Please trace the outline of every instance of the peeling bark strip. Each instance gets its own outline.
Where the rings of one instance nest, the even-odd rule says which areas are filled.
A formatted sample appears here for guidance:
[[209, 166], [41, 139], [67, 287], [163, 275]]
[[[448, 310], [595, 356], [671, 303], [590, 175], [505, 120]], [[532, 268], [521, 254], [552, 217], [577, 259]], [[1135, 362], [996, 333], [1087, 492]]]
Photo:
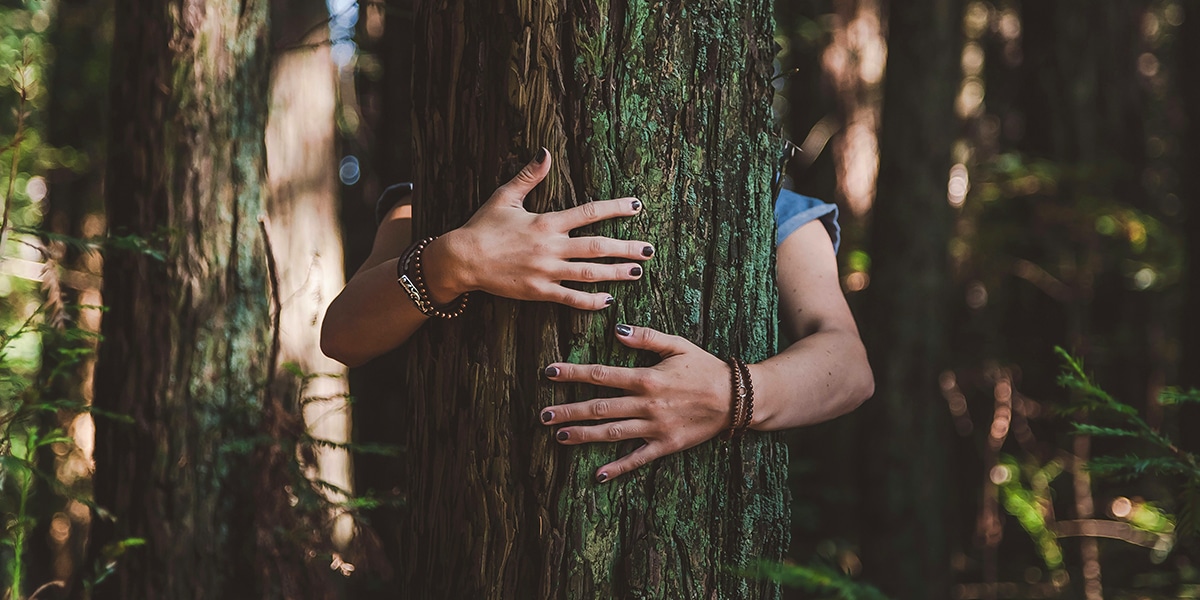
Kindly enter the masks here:
[[607, 485], [593, 483], [594, 468], [632, 449], [630, 444], [561, 448], [537, 420], [538, 409], [556, 402], [586, 400], [606, 391], [550, 384], [538, 377], [544, 365], [559, 359], [629, 365], [650, 360], [621, 348], [611, 333], [616, 323], [642, 324], [687, 337], [715, 354], [761, 360], [777, 350], [770, 173], [779, 148], [768, 133], [772, 36], [770, 0], [637, 1], [584, 0], [479, 2], [447, 0], [418, 2], [413, 90], [416, 164], [416, 236], [456, 227], [543, 145], [556, 159], [550, 177], [527, 201], [528, 209], [540, 212], [634, 194], [647, 204], [642, 215], [595, 228], [599, 234], [650, 240], [658, 250], [641, 282], [606, 285], [618, 305], [591, 315], [555, 306], [481, 297], [461, 320], [428, 323], [406, 346], [397, 400], [411, 413], [400, 434], [408, 451], [408, 521], [397, 530], [405, 589], [416, 598], [777, 598], [777, 585], [744, 579], [738, 572], [760, 560], [780, 560], [787, 544], [786, 449], [772, 435], [751, 435], [725, 456], [714, 442], [656, 462]]
[[103, 293], [107, 306], [96, 378], [96, 407], [132, 418], [132, 424], [97, 418], [96, 501], [117, 516], [116, 522], [98, 519], [93, 546], [98, 561], [103, 545], [131, 537], [145, 538], [147, 546], [128, 549], [113, 575], [95, 590], [93, 598], [148, 599], [316, 597], [302, 554], [293, 555], [275, 542], [280, 530], [293, 526], [283, 487], [292, 458], [270, 442], [290, 420], [286, 410], [269, 392], [274, 363], [266, 245], [259, 228], [265, 182], [264, 136], [268, 75], [266, 0], [119, 0], [116, 9], [107, 205], [110, 230], [152, 238], [165, 233], [169, 242], [165, 262], [124, 250], [106, 254]]

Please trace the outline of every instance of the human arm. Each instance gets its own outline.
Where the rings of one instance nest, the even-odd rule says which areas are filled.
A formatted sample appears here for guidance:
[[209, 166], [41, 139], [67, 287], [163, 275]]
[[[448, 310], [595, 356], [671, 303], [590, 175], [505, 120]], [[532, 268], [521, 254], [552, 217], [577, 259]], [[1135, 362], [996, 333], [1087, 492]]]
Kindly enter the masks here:
[[[547, 375], [552, 381], [588, 383], [625, 390], [625, 396], [548, 407], [541, 412], [544, 424], [557, 428], [556, 438], [565, 445], [643, 438], [647, 443], [625, 456], [596, 470], [599, 482], [615, 478], [655, 459], [700, 444], [729, 427], [731, 411], [730, 366], [683, 338], [640, 327], [619, 326], [615, 337], [627, 346], [657, 352], [663, 360], [652, 367], [633, 368], [557, 363], [547, 366]], [[777, 430], [823, 422], [851, 411], [873, 393], [873, 379], [857, 329], [838, 283], [836, 261], [829, 237], [818, 220], [798, 228], [779, 245], [777, 257], [781, 315], [784, 330], [795, 342], [770, 359], [749, 366], [754, 388], [755, 406], [751, 429], [763, 431]], [[575, 422], [605, 420], [597, 425], [577, 425]]]
[[[562, 286], [563, 281], [591, 282], [636, 280], [642, 274], [638, 261], [648, 260], [654, 251], [650, 243], [598, 237], [570, 237], [570, 231], [606, 219], [632, 216], [641, 212], [641, 202], [633, 198], [595, 201], [562, 211], [540, 214], [528, 213], [523, 206], [524, 197], [548, 174], [552, 161], [544, 150], [516, 176], [497, 190], [466, 224], [441, 236], [428, 245], [422, 255], [424, 277], [432, 302], [446, 305], [463, 293], [477, 290], [512, 299], [555, 302], [585, 310], [599, 310], [611, 304], [609, 293], [587, 293]], [[405, 342], [428, 318], [414, 305], [396, 279], [398, 257], [411, 241], [411, 211], [406, 205], [393, 209], [380, 227], [370, 256], [328, 308], [322, 324], [321, 347], [326, 356], [355, 367]], [[603, 264], [578, 260], [606, 257], [625, 259], [621, 264]]]

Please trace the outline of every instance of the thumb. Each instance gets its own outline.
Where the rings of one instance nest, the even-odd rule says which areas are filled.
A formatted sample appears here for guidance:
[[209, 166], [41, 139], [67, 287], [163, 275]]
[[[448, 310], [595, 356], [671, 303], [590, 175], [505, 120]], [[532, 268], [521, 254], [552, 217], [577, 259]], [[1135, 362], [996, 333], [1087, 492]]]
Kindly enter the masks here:
[[549, 172], [551, 161], [548, 151], [544, 147], [539, 149], [533, 160], [526, 165], [517, 175], [498, 189], [496, 194], [506, 202], [519, 207], [523, 204], [524, 197], [536, 187], [546, 176]]
[[632, 348], [646, 350], [657, 353], [664, 359], [669, 357], [687, 352], [693, 345], [682, 337], [666, 334], [648, 327], [636, 327], [620, 323], [616, 328], [617, 338], [625, 345]]

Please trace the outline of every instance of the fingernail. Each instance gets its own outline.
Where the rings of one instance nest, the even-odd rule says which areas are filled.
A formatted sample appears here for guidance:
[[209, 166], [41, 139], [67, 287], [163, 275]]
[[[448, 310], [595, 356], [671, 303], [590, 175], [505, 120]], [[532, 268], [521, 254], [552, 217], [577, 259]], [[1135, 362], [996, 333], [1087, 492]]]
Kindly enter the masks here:
[[642, 203], [638, 200], [633, 200], [631, 204], [633, 210], [636, 211], [640, 210], [642, 206]]
[[618, 324], [615, 329], [618, 335], [627, 336], [631, 335], [633, 330], [629, 325], [623, 324]]
[[615, 300], [615, 298], [611, 296], [608, 296], [605, 300], [604, 304], [607, 306], [614, 304]]
[[554, 417], [554, 412], [549, 410], [541, 412], [541, 420], [545, 423], [551, 421]]
[[540, 164], [544, 162], [548, 155], [548, 151], [543, 147], [538, 152], [534, 159], [535, 164]]
[[550, 366], [545, 368], [544, 373], [547, 377], [557, 377], [560, 372], [559, 368], [554, 366]]
[[643, 271], [640, 266], [635, 266], [630, 269], [630, 275], [634, 277], [640, 277]]
[[566, 441], [569, 437], [569, 432], [563, 430], [559, 430], [556, 435], [556, 439], [560, 441]]
[[600, 472], [596, 477], [597, 482], [598, 482], [602, 483], [607, 480], [608, 476], [607, 472]]
[[655, 251], [652, 246], [647, 245], [643, 248], [641, 252], [642, 256], [647, 257], [652, 257]]

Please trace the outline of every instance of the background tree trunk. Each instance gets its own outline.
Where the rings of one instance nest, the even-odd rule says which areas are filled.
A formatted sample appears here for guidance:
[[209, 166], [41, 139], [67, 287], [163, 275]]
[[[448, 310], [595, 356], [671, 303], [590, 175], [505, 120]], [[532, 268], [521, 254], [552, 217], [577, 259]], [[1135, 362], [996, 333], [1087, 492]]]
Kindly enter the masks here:
[[640, 3], [584, 1], [482, 5], [460, 1], [418, 4], [415, 73], [416, 233], [423, 236], [459, 225], [542, 145], [556, 160], [551, 176], [525, 203], [537, 212], [633, 194], [647, 202], [642, 216], [596, 228], [602, 234], [649, 239], [659, 250], [640, 283], [608, 286], [619, 303], [597, 315], [480, 296], [462, 320], [429, 323], [407, 345], [400, 403], [409, 409], [403, 443], [413, 458], [406, 478], [411, 519], [400, 532], [406, 588], [417, 597], [542, 598], [590, 597], [725, 598], [777, 597], [777, 585], [747, 580], [737, 571], [758, 561], [780, 559], [787, 543], [786, 452], [774, 435], [751, 435], [725, 455], [715, 442], [659, 461], [607, 485], [592, 481], [594, 468], [632, 449], [629, 444], [568, 449], [558, 446], [536, 419], [540, 406], [594, 397], [596, 390], [549, 385], [538, 377], [544, 365], [558, 359], [629, 364], [646, 360], [620, 348], [610, 331], [620, 321], [650, 326], [687, 337], [721, 357], [733, 353], [758, 361], [776, 350], [776, 300], [772, 260], [773, 234], [769, 180], [780, 145], [768, 134], [772, 40], [771, 8], [767, 0]]
[[268, 77], [267, 2], [123, 0], [117, 3], [107, 201], [110, 231], [149, 238], [153, 247], [165, 247], [162, 261], [141, 252], [113, 250], [105, 262], [103, 297], [108, 305], [96, 378], [96, 407], [131, 418], [131, 424], [102, 418], [97, 424], [96, 500], [120, 519], [97, 521], [94, 556], [108, 555], [115, 544], [131, 536], [144, 539], [147, 546], [128, 548], [112, 576], [95, 590], [95, 598], [139, 599], [321, 597], [321, 569], [310, 568], [300, 542], [315, 536], [312, 528], [292, 517], [285, 491], [295, 456], [282, 440], [295, 439], [300, 423], [275, 390], [273, 375], [279, 345], [273, 320], [278, 318], [278, 290], [271, 290], [270, 244], [259, 221], [264, 212], [264, 136]]
[[946, 198], [951, 146], [957, 127], [954, 104], [958, 74], [962, 3], [956, 0], [926, 3], [895, 2], [890, 5], [887, 67], [882, 115], [879, 190], [872, 214], [872, 271], [863, 330], [876, 380], [876, 396], [862, 408], [863, 444], [863, 576], [897, 599], [910, 600], [947, 597], [949, 582], [948, 534], [946, 529], [948, 416], [940, 395], [938, 376], [946, 367], [945, 324], [948, 302], [948, 256], [950, 208]]
[[[50, 232], [82, 239], [95, 238], [104, 232], [103, 183], [106, 129], [94, 125], [104, 122], [110, 43], [104, 34], [112, 17], [112, 3], [107, 0], [66, 0], [58, 4], [48, 39], [56, 51], [50, 77], [45, 135], [47, 143], [55, 147], [70, 147], [81, 151], [81, 163], [57, 168], [47, 174], [44, 227]], [[39, 597], [46, 599], [68, 596], [79, 584], [91, 513], [83, 502], [60, 497], [47, 483], [37, 494], [38, 526], [31, 539], [29, 580], [36, 586], [51, 581], [63, 581], [63, 587], [45, 590]], [[57, 324], [99, 334], [101, 257], [98, 252], [81, 253], [58, 241], [46, 244], [57, 267], [46, 274], [43, 283], [56, 308]], [[89, 495], [94, 426], [91, 414], [71, 410], [44, 416], [44, 431], [58, 427], [75, 440], [74, 448], [46, 447], [38, 458], [44, 473], [53, 473], [59, 483], [84, 498]], [[95, 340], [74, 340], [44, 335], [40, 384], [51, 390], [46, 396], [82, 403], [91, 403], [94, 356], [83, 359], [74, 369], [59, 374], [64, 359], [75, 360], [63, 350], [82, 347], [95, 350]]]

